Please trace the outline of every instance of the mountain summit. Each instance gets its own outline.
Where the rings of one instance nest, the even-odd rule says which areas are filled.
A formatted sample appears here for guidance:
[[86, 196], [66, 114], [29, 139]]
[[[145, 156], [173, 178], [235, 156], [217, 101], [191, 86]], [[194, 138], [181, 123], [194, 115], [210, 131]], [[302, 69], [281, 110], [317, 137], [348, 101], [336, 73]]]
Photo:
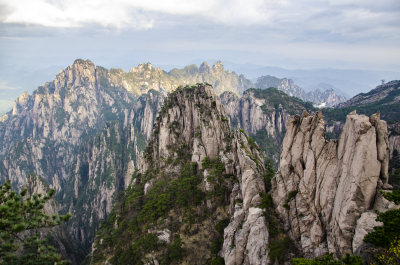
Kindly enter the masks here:
[[[211, 86], [205, 85], [196, 86], [179, 88], [168, 96], [154, 125], [152, 137], [144, 153], [143, 159], [129, 189], [101, 229], [96, 239], [92, 256], [92, 264], [102, 264], [107, 260], [115, 264], [125, 264], [129, 262], [135, 264], [171, 264], [175, 262], [190, 264], [204, 264], [224, 259], [226, 264], [267, 264], [268, 258], [266, 246], [268, 242], [268, 232], [263, 211], [260, 207], [265, 190], [263, 158], [259, 154], [258, 147], [241, 131], [232, 132], [226, 114]], [[118, 238], [118, 243], [112, 240]]]

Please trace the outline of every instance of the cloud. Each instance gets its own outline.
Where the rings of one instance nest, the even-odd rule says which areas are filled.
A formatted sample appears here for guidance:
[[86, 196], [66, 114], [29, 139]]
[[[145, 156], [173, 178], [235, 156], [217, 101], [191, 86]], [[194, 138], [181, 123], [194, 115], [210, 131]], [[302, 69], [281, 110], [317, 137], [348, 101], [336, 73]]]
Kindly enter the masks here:
[[2, 23], [33, 24], [47, 27], [70, 28], [80, 28], [89, 25], [96, 25], [104, 28], [131, 29], [150, 29], [156, 27], [162, 27], [164, 23], [171, 23], [176, 26], [187, 22], [189, 18], [193, 18], [200, 23], [212, 23], [218, 25], [247, 27], [251, 30], [256, 30], [250, 27], [261, 27], [260, 34], [265, 34], [265, 30], [274, 30], [291, 38], [308, 38], [307, 33], [311, 33], [312, 37], [330, 40], [372, 38], [370, 37], [396, 39], [400, 30], [400, 0], [394, 0], [241, 0], [127, 0], [2, 0], [0, 19]]
[[11, 87], [13, 86], [8, 85], [8, 83], [2, 80], [0, 80], [0, 92], [11, 91], [18, 89], [15, 87]]
[[136, 9], [125, 0], [115, 1], [96, 0], [80, 1], [67, 0], [61, 1], [53, 1], [39, 0], [35, 1], [29, 0], [5, 0], [3, 4], [10, 10], [8, 15], [2, 17], [2, 22], [7, 23], [35, 24], [50, 27], [61, 27], [66, 28], [77, 27], [81, 27], [87, 24], [98, 24], [104, 27], [114, 27], [118, 28], [125, 27], [131, 27], [141, 29], [151, 28], [153, 23], [152, 19], [142, 13], [140, 9]]
[[0, 99], [0, 116], [10, 110], [11, 110], [13, 104], [13, 100], [6, 100]]
[[286, 5], [286, 0], [234, 0], [230, 1], [216, 0], [118, 0], [111, 1], [107, 0], [88, 0], [84, 1], [80, 0], [38, 0], [34, 1], [30, 0], [4, 0], [2, 9], [7, 10], [7, 14], [0, 16], [0, 20], [5, 23], [12, 23], [35, 24], [50, 27], [79, 27], [89, 24], [98, 24], [104, 27], [148, 29], [153, 27], [158, 15], [185, 16], [199, 16], [215, 22], [230, 25], [240, 25], [263, 24], [270, 23], [278, 10]]

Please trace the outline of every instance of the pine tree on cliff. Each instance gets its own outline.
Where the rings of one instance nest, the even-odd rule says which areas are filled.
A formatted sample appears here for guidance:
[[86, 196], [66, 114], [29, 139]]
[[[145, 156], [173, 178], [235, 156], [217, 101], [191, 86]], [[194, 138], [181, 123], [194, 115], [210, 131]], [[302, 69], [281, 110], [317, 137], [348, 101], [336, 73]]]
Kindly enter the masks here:
[[12, 189], [9, 180], [0, 186], [0, 264], [68, 264], [68, 262], [61, 260], [61, 255], [56, 252], [55, 248], [47, 244], [46, 240], [40, 236], [42, 229], [56, 226], [70, 219], [70, 214], [62, 215], [49, 215], [44, 213], [44, 204], [49, 201], [54, 194], [54, 190], [50, 190], [46, 195], [40, 194], [28, 195], [27, 188], [18, 193]]
[[[393, 209], [382, 213], [380, 213], [376, 219], [378, 221], [383, 222], [383, 226], [374, 227], [374, 231], [371, 232], [365, 236], [364, 241], [386, 249], [382, 255], [378, 257], [378, 264], [400, 264], [400, 209]], [[398, 205], [400, 204], [400, 189], [396, 189], [391, 192], [383, 192], [383, 196], [390, 201], [391, 201]]]

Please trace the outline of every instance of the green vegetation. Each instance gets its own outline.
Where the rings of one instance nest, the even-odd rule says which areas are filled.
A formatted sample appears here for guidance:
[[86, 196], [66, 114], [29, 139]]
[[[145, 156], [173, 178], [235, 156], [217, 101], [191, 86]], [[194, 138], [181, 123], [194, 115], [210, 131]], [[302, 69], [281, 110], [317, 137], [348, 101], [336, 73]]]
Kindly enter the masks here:
[[253, 88], [246, 91], [253, 92], [255, 97], [267, 100], [266, 101], [266, 104], [262, 106], [264, 113], [268, 115], [273, 111], [281, 108], [285, 109], [290, 115], [299, 114], [304, 110], [311, 112], [317, 110], [313, 106], [311, 102], [305, 102], [298, 98], [292, 97], [281, 91], [275, 88], [259, 89], [253, 89]]
[[29, 195], [26, 188], [19, 193], [13, 190], [9, 180], [0, 186], [0, 264], [66, 264], [69, 262], [61, 260], [61, 255], [57, 253], [54, 247], [48, 244], [46, 239], [42, 238], [43, 228], [47, 228], [56, 226], [70, 219], [70, 215], [51, 215], [44, 213], [44, 204], [49, 201], [54, 194], [54, 190], [50, 190], [47, 194], [37, 194]]
[[270, 252], [269, 253], [269, 257], [274, 261], [278, 261], [279, 264], [281, 264], [287, 260], [287, 253], [291, 253], [297, 250], [296, 249], [296, 248], [292, 239], [291, 240], [288, 236], [284, 236], [282, 237], [276, 238], [270, 242], [269, 247]]
[[271, 181], [274, 176], [275, 176], [276, 170], [275, 172], [273, 161], [269, 159], [267, 159], [264, 164], [265, 164], [265, 170], [264, 181], [266, 192], [269, 192], [271, 189]]
[[[362, 105], [355, 103], [353, 106], [341, 108], [328, 108], [323, 110], [324, 115], [328, 121], [340, 121], [344, 122], [347, 114], [354, 110], [356, 110], [358, 114], [364, 114], [370, 116], [380, 110], [381, 118], [389, 122], [394, 121], [399, 121], [400, 113], [400, 103], [392, 103], [394, 98], [398, 97], [400, 94], [400, 90], [396, 89], [388, 93], [388, 95], [382, 99], [371, 103]], [[364, 95], [368, 95], [372, 93], [376, 93], [374, 90]]]
[[296, 197], [294, 196], [296, 196], [298, 191], [296, 190], [291, 190], [293, 191], [289, 192], [288, 196], [288, 200], [290, 200], [294, 198]]
[[229, 192], [227, 188], [226, 182], [230, 176], [224, 176], [225, 167], [219, 157], [214, 159], [210, 159], [207, 155], [202, 162], [202, 168], [208, 172], [207, 181], [212, 185], [213, 189], [207, 193], [207, 197], [212, 199], [218, 202], [223, 203], [227, 201], [228, 199]]
[[[229, 219], [224, 219], [220, 221], [215, 225], [215, 231], [217, 232], [216, 237], [213, 241], [212, 241], [210, 250], [213, 257], [213, 258], [210, 263], [211, 264], [224, 264], [224, 260], [219, 256], [218, 255], [219, 251], [222, 249], [223, 241], [224, 230], [225, 228], [229, 223]], [[222, 260], [223, 263], [221, 263], [221, 258]]]
[[289, 202], [296, 196], [298, 191], [297, 190], [293, 190], [289, 192], [288, 197], [285, 202], [283, 206], [284, 208], [289, 209]]
[[274, 169], [272, 160], [266, 160], [265, 163], [265, 169], [264, 182], [266, 193], [263, 194], [259, 194], [262, 199], [262, 201], [260, 205], [260, 208], [265, 209], [273, 209], [273, 203], [272, 198], [269, 192], [270, 192], [271, 188], [271, 181], [272, 179], [275, 175], [275, 169]]
[[385, 250], [383, 254], [378, 257], [377, 264], [385, 265], [400, 264], [400, 239], [395, 239], [397, 240], [392, 241], [390, 245], [389, 249]]
[[[370, 232], [364, 237], [364, 241], [372, 244], [378, 247], [381, 247], [380, 255], [376, 258], [376, 264], [398, 264], [400, 260], [400, 245], [399, 241], [400, 235], [400, 209], [394, 209], [378, 214], [376, 220], [382, 222], [383, 226], [374, 227], [374, 231]], [[400, 202], [400, 189], [395, 189], [391, 192], [386, 192], [382, 191], [383, 196], [390, 201], [392, 201], [398, 205]]]
[[[371, 232], [365, 236], [364, 241], [386, 249], [389, 248], [391, 243], [396, 239], [400, 238], [400, 209], [393, 209], [382, 213], [379, 213], [376, 219], [378, 221], [383, 222], [383, 226], [374, 227], [374, 231]], [[400, 200], [400, 189], [396, 189], [389, 193], [383, 191], [383, 196], [387, 199], [396, 203], [399, 204]]]
[[182, 208], [200, 204], [204, 197], [204, 193], [197, 187], [201, 182], [201, 177], [198, 172], [196, 163], [187, 163], [182, 170], [178, 178], [175, 180], [168, 182], [162, 180], [156, 183], [146, 197], [144, 201], [143, 207], [138, 216], [138, 221], [143, 223], [154, 222], [161, 217], [165, 217], [168, 212], [174, 207], [180, 207]]
[[329, 254], [324, 256], [315, 258], [316, 259], [295, 258], [292, 259], [291, 262], [294, 265], [362, 265], [364, 264], [360, 256], [347, 254], [340, 260], [335, 259], [332, 254]]
[[[214, 203], [227, 197], [223, 184], [225, 180], [223, 163], [218, 158], [212, 159], [206, 157], [203, 161], [202, 166], [209, 171], [209, 180], [214, 187], [213, 191], [207, 194], [199, 188], [202, 181], [202, 172], [198, 169], [197, 164], [190, 162], [190, 158], [187, 154], [188, 147], [181, 144], [180, 146], [169, 149], [171, 156], [167, 166], [174, 165], [181, 169], [177, 176], [166, 174], [162, 168], [151, 168], [144, 174], [137, 173], [135, 177], [136, 184], [128, 188], [120, 199], [113, 211], [101, 227], [98, 234], [102, 241], [100, 248], [94, 252], [92, 259], [94, 263], [103, 261], [110, 251], [113, 255], [110, 261], [116, 264], [142, 264], [146, 259], [146, 254], [154, 251], [160, 254], [160, 264], [178, 264], [186, 252], [185, 245], [181, 237], [193, 233], [191, 229], [192, 225], [200, 223], [205, 219], [210, 217], [205, 203], [208, 198], [212, 198]], [[222, 247], [223, 237], [223, 230], [229, 221], [224, 219], [219, 221], [214, 216], [216, 225], [209, 230], [210, 235], [209, 248], [211, 257], [208, 261], [215, 265], [220, 260], [217, 254]], [[169, 244], [158, 240], [156, 234], [148, 232], [160, 225], [169, 229], [174, 236], [174, 240]], [[153, 180], [152, 187], [144, 195], [144, 183]], [[148, 155], [149, 164], [153, 158]]]
[[259, 207], [265, 210], [264, 215], [268, 228], [270, 238], [270, 242], [267, 247], [269, 250], [269, 256], [273, 262], [277, 262], [281, 264], [289, 260], [289, 254], [294, 254], [295, 256], [298, 252], [293, 240], [288, 237], [285, 232], [283, 228], [282, 223], [274, 209], [272, 198], [269, 193], [271, 189], [271, 181], [275, 174], [272, 160], [267, 160], [265, 163], [266, 172], [264, 178], [264, 183], [267, 194], [260, 194], [262, 201]]
[[269, 208], [272, 209], [273, 207], [273, 203], [271, 195], [268, 193], [264, 194], [260, 193], [260, 197], [262, 198], [262, 201], [260, 205], [260, 208], [265, 209]]
[[255, 142], [259, 145], [260, 149], [264, 152], [266, 157], [271, 158], [275, 161], [278, 161], [279, 157], [280, 149], [280, 145], [282, 140], [285, 133], [286, 132], [279, 133], [278, 131], [276, 137], [269, 136], [266, 130], [264, 129], [263, 129], [258, 131], [257, 130], [256, 134], [251, 135]]
[[398, 150], [395, 149], [393, 152], [393, 156], [389, 163], [389, 183], [395, 186], [398, 186], [400, 183], [400, 155], [398, 151]]

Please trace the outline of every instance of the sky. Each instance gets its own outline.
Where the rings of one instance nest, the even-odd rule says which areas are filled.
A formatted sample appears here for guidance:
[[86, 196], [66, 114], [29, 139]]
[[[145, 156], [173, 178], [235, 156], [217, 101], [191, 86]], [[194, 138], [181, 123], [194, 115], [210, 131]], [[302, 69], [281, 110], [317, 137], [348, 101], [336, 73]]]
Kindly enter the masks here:
[[371, 71], [383, 71], [400, 72], [400, 0], [394, 0], [194, 0], [7, 0], [0, 0], [0, 113], [10, 108], [12, 101], [24, 91], [32, 92], [39, 85], [54, 78], [55, 74], [69, 65], [77, 58], [90, 59], [97, 65], [126, 69], [143, 62], [150, 62], [165, 69], [206, 61], [211, 62], [221, 60], [235, 70], [240, 69], [244, 71], [269, 66], [291, 69], [359, 69]]

